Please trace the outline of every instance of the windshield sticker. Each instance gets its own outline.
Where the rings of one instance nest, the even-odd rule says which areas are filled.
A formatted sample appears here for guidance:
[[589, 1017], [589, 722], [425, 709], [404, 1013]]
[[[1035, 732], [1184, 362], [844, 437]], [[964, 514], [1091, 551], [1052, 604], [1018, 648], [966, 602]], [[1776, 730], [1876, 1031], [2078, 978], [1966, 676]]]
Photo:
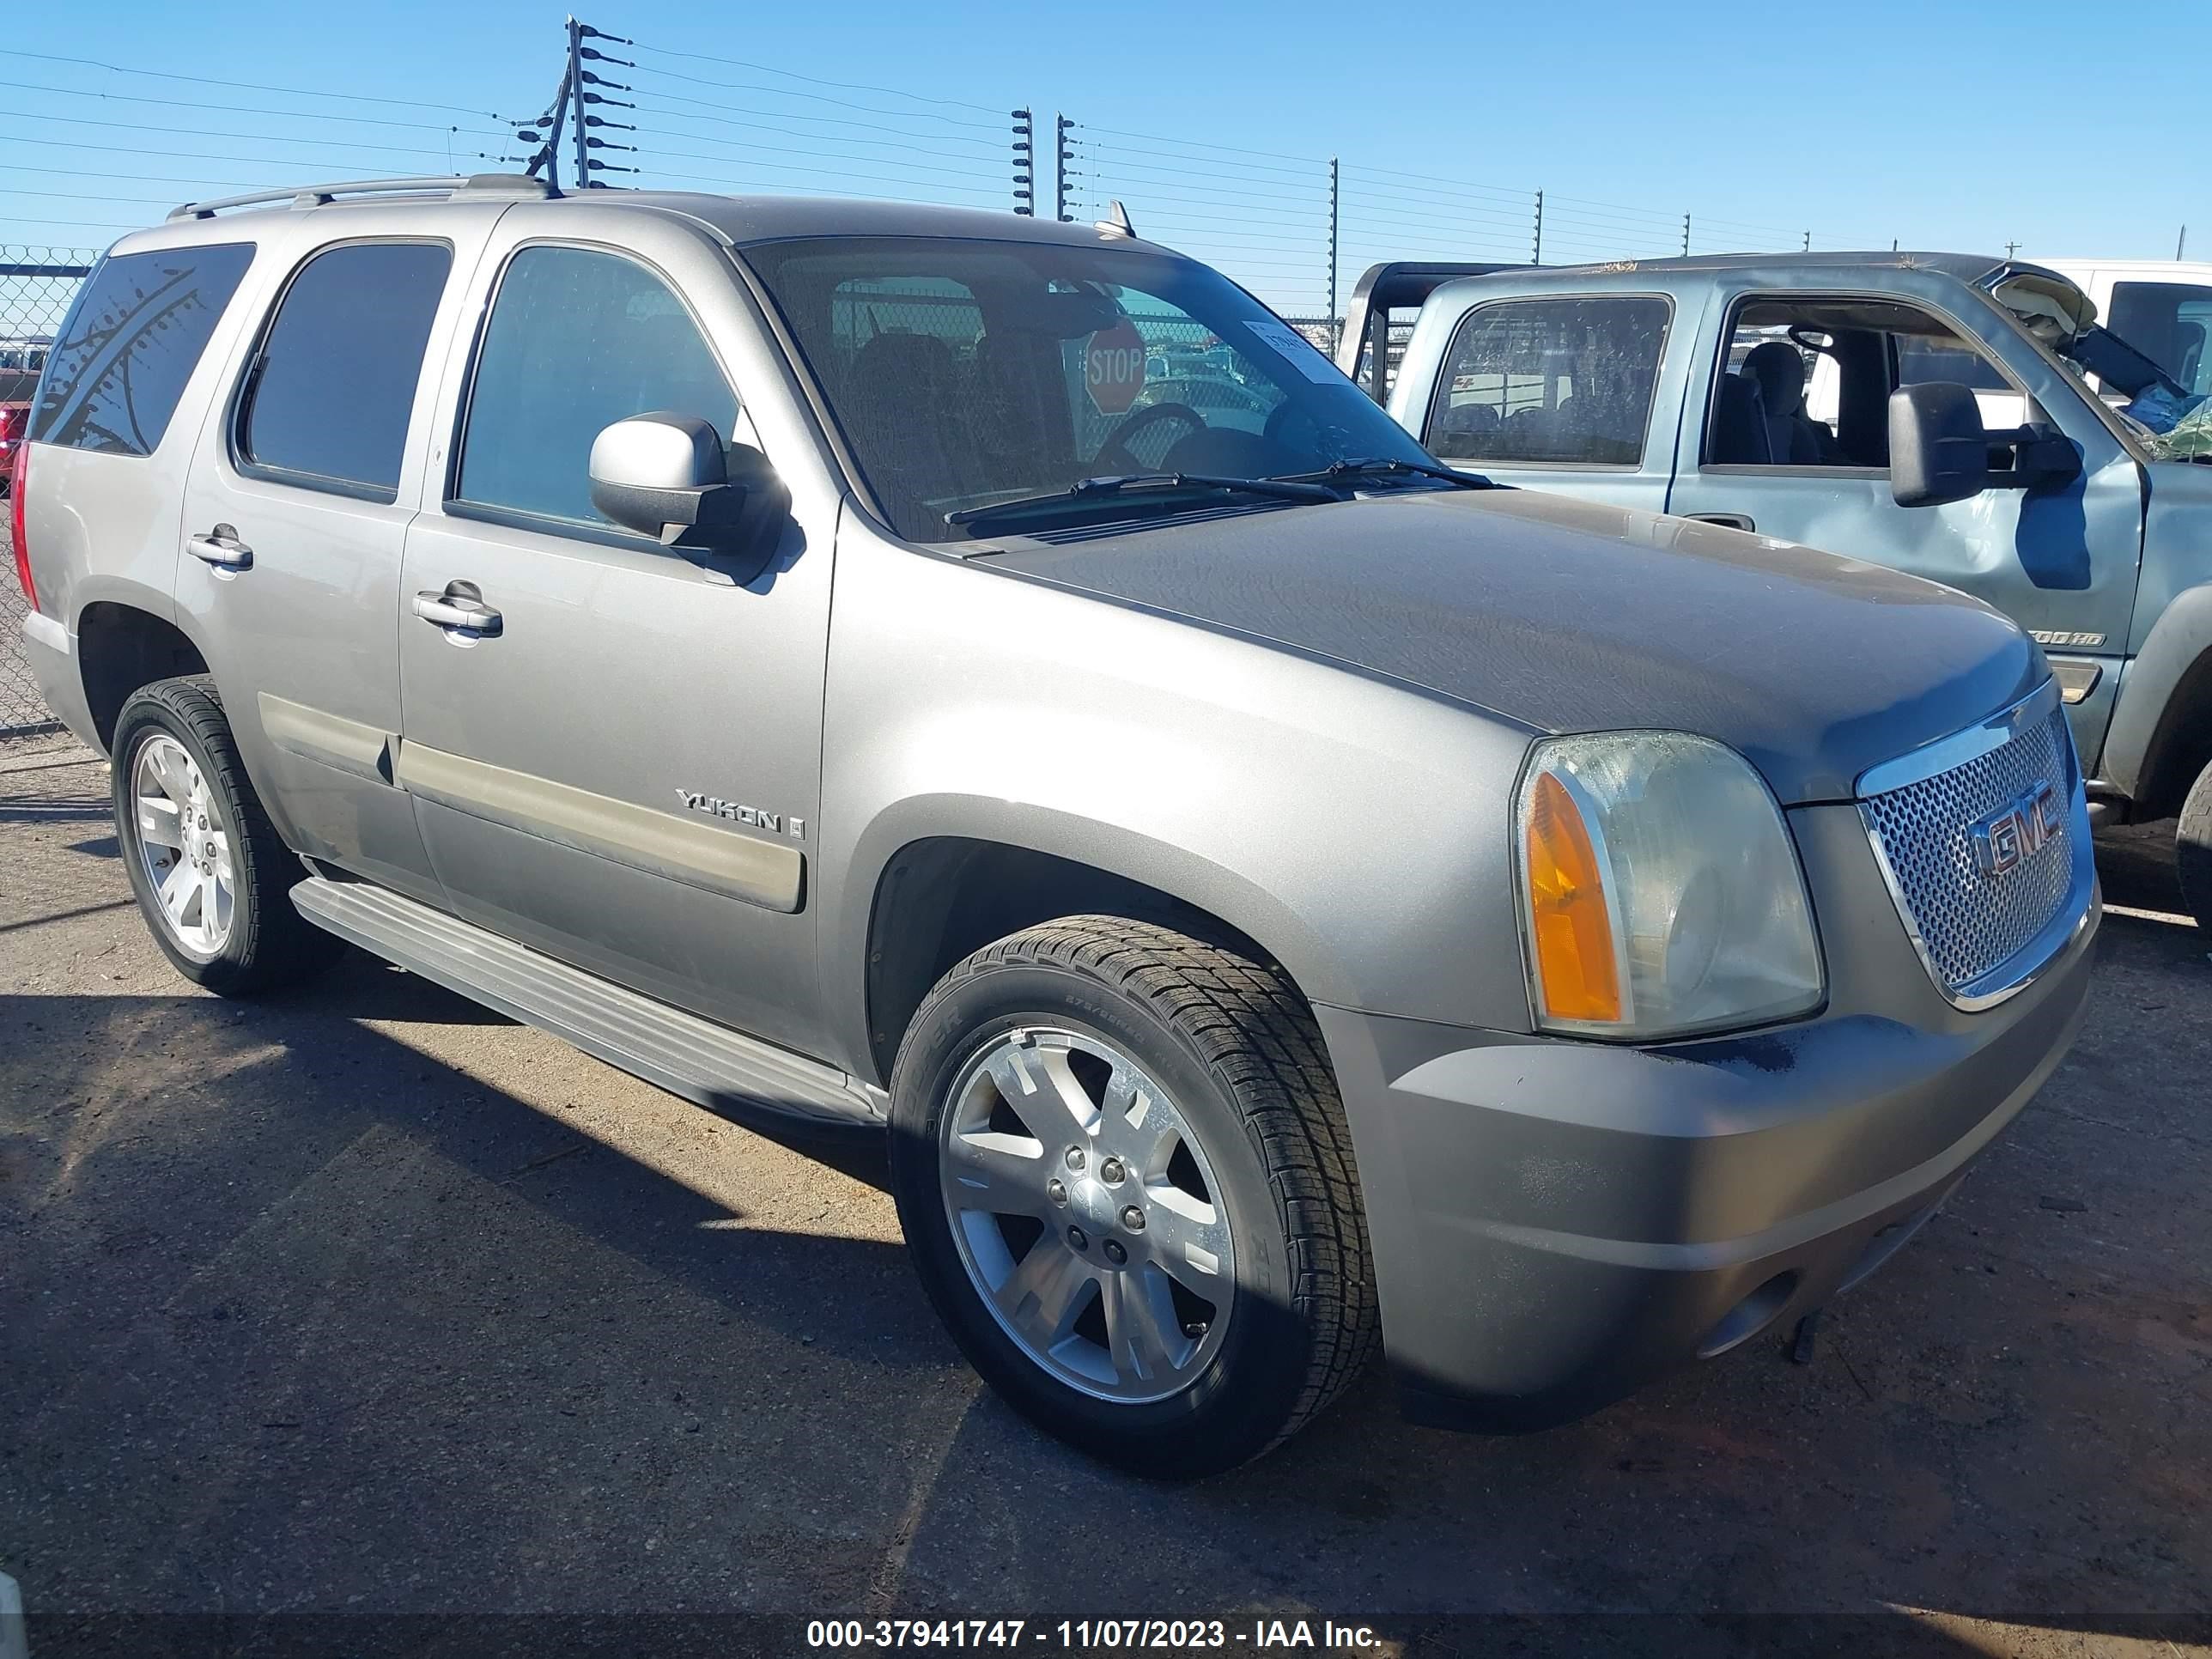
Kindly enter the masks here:
[[1146, 347], [1135, 325], [1125, 316], [1113, 325], [1091, 334], [1085, 350], [1085, 388], [1091, 401], [1102, 415], [1123, 416], [1131, 409], [1146, 380]]
[[1245, 327], [1262, 343], [1289, 360], [1309, 380], [1322, 384], [1335, 382], [1340, 376], [1328, 358], [1306, 338], [1285, 324], [1272, 319], [1246, 319]]

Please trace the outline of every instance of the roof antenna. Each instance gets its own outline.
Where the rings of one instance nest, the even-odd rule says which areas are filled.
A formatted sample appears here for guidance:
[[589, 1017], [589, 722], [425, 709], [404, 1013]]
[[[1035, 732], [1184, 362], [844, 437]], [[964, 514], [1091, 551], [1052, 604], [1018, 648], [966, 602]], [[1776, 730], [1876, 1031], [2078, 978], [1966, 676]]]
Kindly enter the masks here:
[[1136, 234], [1126, 209], [1119, 199], [1109, 200], [1109, 216], [1095, 222], [1094, 228], [1104, 236], [1134, 239]]

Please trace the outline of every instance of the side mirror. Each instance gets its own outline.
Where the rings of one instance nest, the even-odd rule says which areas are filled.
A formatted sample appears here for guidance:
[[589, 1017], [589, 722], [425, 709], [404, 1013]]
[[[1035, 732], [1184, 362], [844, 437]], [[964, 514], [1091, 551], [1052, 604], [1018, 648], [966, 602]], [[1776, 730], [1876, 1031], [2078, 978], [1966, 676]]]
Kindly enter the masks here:
[[695, 416], [659, 410], [627, 418], [604, 428], [594, 441], [588, 465], [593, 506], [611, 521], [675, 550], [713, 556], [741, 583], [753, 580], [771, 562], [789, 512], [789, 495], [765, 455], [747, 445], [725, 447], [713, 424]]
[[1909, 507], [1936, 506], [1970, 499], [1989, 487], [1987, 441], [1975, 392], [1959, 382], [1926, 382], [1899, 388], [1892, 394], [1887, 406], [1889, 461], [1893, 498], [1899, 505]]

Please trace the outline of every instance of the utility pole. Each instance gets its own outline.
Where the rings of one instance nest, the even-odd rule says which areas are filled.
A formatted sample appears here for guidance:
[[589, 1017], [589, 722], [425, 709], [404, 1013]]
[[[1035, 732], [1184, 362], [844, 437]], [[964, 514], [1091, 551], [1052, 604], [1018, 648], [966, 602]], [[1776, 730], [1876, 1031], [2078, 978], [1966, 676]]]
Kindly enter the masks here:
[[1027, 106], [1012, 110], [1012, 178], [1015, 215], [1034, 217], [1034, 123], [1031, 111]]
[[1534, 239], [1531, 265], [1541, 265], [1541, 241], [1543, 216], [1544, 192], [1540, 189], [1534, 193]]
[[560, 194], [560, 142], [571, 98], [572, 78], [565, 74], [561, 82], [555, 102], [546, 121], [541, 124], [545, 129], [544, 147], [538, 155], [545, 169], [547, 187], [556, 195]]
[[1690, 253], [1692, 222], [1691, 214], [1686, 213], [1683, 217], [1682, 227], [1681, 252], [1686, 258]]
[[566, 19], [569, 83], [574, 113], [574, 167], [577, 188], [582, 190], [590, 187], [590, 169], [586, 132], [581, 49], [581, 26], [573, 14]]
[[1073, 158], [1070, 135], [1076, 125], [1071, 118], [1056, 112], [1055, 217], [1059, 222], [1073, 222], [1073, 218], [1068, 210], [1069, 199], [1068, 181], [1075, 176], [1069, 165]]
[[1809, 252], [1811, 237], [1809, 229], [1804, 231], [1802, 251]]
[[1329, 162], [1329, 189], [1327, 288], [1328, 300], [1327, 313], [1330, 322], [1333, 343], [1338, 321], [1338, 251], [1339, 232], [1340, 170], [1338, 158], [1333, 156]]
[[2017, 249], [2020, 245], [2016, 240], [2007, 242], [2007, 258], [2008, 262], [2015, 257]]
[[2177, 262], [2183, 260], [2185, 249], [2187, 228], [2185, 223], [2181, 228], [2178, 240], [2175, 258]]

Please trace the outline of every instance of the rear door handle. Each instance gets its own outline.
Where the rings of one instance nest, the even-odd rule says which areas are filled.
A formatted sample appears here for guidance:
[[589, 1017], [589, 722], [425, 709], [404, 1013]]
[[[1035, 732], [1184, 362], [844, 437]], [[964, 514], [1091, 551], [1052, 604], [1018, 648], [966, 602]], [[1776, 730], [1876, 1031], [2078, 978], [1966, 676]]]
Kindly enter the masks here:
[[1709, 513], [1682, 515], [1694, 521], [1712, 524], [1747, 532], [1755, 532], [1755, 523], [1749, 515], [1730, 513]]
[[502, 630], [501, 613], [457, 583], [442, 592], [418, 592], [411, 603], [415, 616], [443, 628], [459, 629], [480, 635], [497, 635]]
[[188, 536], [186, 548], [192, 556], [220, 569], [236, 571], [250, 568], [252, 562], [252, 549], [238, 538], [234, 527], [226, 524], [217, 524], [210, 532]]

